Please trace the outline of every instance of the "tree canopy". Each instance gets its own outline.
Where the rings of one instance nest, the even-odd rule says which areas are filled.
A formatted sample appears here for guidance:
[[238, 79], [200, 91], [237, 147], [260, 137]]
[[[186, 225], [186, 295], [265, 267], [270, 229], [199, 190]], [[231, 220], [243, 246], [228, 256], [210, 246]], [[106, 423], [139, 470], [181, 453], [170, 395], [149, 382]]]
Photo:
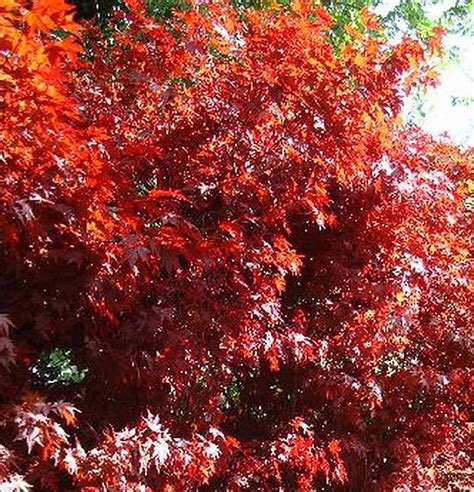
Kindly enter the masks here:
[[[400, 111], [404, 95], [415, 85], [436, 83], [421, 43], [406, 36], [396, 45], [384, 44], [377, 19], [365, 8], [360, 13], [361, 30], [346, 27], [351, 40], [334, 51], [331, 36], [334, 20], [325, 8], [300, 0], [287, 9], [275, 2], [265, 9], [236, 10], [230, 2], [190, 2], [190, 7], [159, 23], [140, 0], [130, 0], [112, 13], [114, 29], [106, 36], [92, 23], [78, 23], [70, 6], [57, 0], [0, 0], [0, 268], [0, 490], [238, 491], [243, 490], [442, 490], [469, 485], [469, 428], [472, 387], [472, 348], [469, 344], [470, 294], [470, 230], [472, 149], [464, 150], [403, 124]], [[426, 48], [439, 53], [441, 31], [435, 31]]]
[[[347, 34], [344, 30], [344, 26], [353, 22], [360, 22], [360, 14], [364, 8], [378, 8], [383, 7], [383, 14], [380, 20], [382, 25], [389, 33], [394, 34], [405, 29], [410, 33], [424, 39], [430, 36], [437, 25], [441, 25], [447, 30], [464, 34], [473, 32], [473, 12], [474, 4], [472, 0], [459, 0], [454, 3], [439, 7], [443, 0], [401, 0], [395, 3], [389, 0], [354, 0], [350, 1], [336, 0], [314, 0], [314, 4], [324, 7], [333, 17], [332, 29], [336, 35], [346, 38]], [[101, 22], [105, 21], [114, 8], [126, 8], [126, 3], [119, 0], [73, 0], [78, 8], [79, 15], [86, 18], [97, 17]], [[174, 12], [188, 9], [191, 3], [186, 0], [146, 0], [147, 12], [157, 18], [169, 18]], [[272, 4], [272, 0], [232, 0], [231, 4], [237, 9], [269, 9]], [[289, 8], [294, 4], [293, 0], [277, 0], [280, 5]], [[434, 8], [440, 12], [433, 18], [429, 11]]]

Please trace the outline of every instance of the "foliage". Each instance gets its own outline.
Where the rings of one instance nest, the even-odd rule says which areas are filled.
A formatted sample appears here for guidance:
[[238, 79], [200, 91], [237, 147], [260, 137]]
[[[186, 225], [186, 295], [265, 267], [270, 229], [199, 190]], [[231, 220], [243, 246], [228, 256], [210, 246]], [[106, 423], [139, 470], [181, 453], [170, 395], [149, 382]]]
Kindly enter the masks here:
[[84, 380], [87, 370], [80, 371], [76, 365], [72, 364], [71, 357], [71, 351], [58, 348], [56, 348], [47, 353], [43, 354], [35, 365], [33, 365], [31, 371], [33, 380], [40, 384], [52, 385], [57, 384], [65, 384], [80, 383]]
[[[439, 4], [444, 0], [402, 0], [393, 3], [389, 0], [315, 0], [315, 5], [321, 5], [332, 15], [334, 22], [332, 29], [333, 38], [338, 44], [349, 39], [348, 34], [343, 27], [350, 24], [361, 26], [361, 12], [366, 8], [378, 8], [386, 4], [388, 5], [380, 19], [381, 25], [390, 36], [395, 36], [400, 33], [413, 34], [421, 39], [425, 40], [431, 36], [435, 27], [440, 25], [447, 31], [466, 35], [473, 33], [474, 26], [473, 22], [474, 6], [473, 0], [460, 0], [439, 10]], [[113, 7], [124, 8], [125, 4], [118, 0], [75, 0], [81, 16], [87, 18], [97, 15], [101, 22], [109, 16]], [[188, 9], [190, 4], [187, 0], [146, 0], [148, 13], [159, 19], [167, 19], [171, 17], [174, 11], [184, 11]], [[293, 0], [232, 0], [232, 5], [239, 10], [251, 8], [256, 9], [270, 9], [274, 3], [291, 8], [292, 4], [299, 5]], [[434, 17], [429, 13], [433, 8], [440, 11], [438, 15]]]
[[[127, 9], [114, 12], [116, 26], [107, 39], [91, 24], [77, 25], [67, 5], [54, 0], [0, 0], [0, 173], [0, 399], [0, 490], [116, 490], [120, 491], [253, 490], [444, 490], [469, 486], [468, 463], [472, 352], [468, 343], [470, 307], [469, 225], [472, 153], [402, 125], [399, 116], [403, 95], [417, 84], [434, 82], [421, 45], [408, 37], [392, 47], [370, 33], [378, 30], [377, 21], [366, 9], [361, 14], [364, 31], [349, 31], [353, 40], [335, 55], [328, 34], [334, 22], [326, 10], [302, 1], [288, 8], [248, 10], [244, 17], [226, 2], [195, 3], [163, 24], [154, 21], [139, 0], [129, 0]], [[37, 385], [32, 374], [37, 360], [54, 352], [56, 366], [89, 368], [82, 383]], [[439, 34], [428, 43], [433, 53], [440, 49]], [[67, 346], [75, 365], [55, 348]]]
[[401, 0], [392, 10], [387, 13], [384, 20], [389, 30], [393, 33], [400, 30], [400, 23], [405, 24], [406, 28], [417, 35], [421, 38], [425, 38], [430, 36], [435, 26], [440, 25], [449, 32], [455, 32], [465, 34], [472, 32], [473, 27], [472, 18], [474, 4], [472, 0], [468, 0], [456, 1], [454, 5], [450, 5], [443, 8], [435, 18], [430, 14], [430, 10], [443, 3], [435, 0], [428, 2], [421, 0]]

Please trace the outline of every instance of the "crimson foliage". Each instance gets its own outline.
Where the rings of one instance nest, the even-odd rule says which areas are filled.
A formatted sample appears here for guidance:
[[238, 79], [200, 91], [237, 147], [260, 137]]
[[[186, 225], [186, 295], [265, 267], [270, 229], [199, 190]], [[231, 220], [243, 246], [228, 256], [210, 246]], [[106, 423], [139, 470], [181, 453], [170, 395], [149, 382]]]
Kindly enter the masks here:
[[[389, 47], [376, 37], [377, 21], [365, 10], [362, 17], [366, 33], [348, 27], [353, 40], [335, 55], [327, 35], [333, 21], [324, 10], [305, 2], [242, 14], [223, 2], [195, 5], [162, 24], [147, 17], [139, 1], [129, 1], [130, 10], [115, 13], [115, 29], [106, 36], [87, 25], [76, 25], [68, 6], [56, 0], [0, 0], [0, 42], [0, 235], [0, 395], [1, 401], [0, 490], [169, 491], [204, 490], [440, 490], [468, 485], [468, 432], [472, 354], [468, 345], [469, 297], [469, 170], [473, 153], [404, 126], [399, 117], [403, 96], [414, 83], [430, 83], [433, 78], [418, 42], [408, 39]], [[431, 50], [439, 50], [439, 39], [432, 39]]]

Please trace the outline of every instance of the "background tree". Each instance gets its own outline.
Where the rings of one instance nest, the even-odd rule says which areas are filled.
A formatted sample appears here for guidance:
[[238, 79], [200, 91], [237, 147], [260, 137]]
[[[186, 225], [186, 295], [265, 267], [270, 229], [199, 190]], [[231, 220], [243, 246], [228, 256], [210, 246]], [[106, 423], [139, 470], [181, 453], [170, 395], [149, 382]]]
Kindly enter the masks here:
[[[443, 2], [439, 0], [424, 1], [418, 0], [403, 0], [394, 3], [389, 1], [373, 0], [354, 0], [350, 1], [330, 0], [322, 0], [321, 2], [315, 1], [315, 5], [320, 5], [327, 9], [333, 17], [334, 21], [332, 28], [336, 36], [346, 37], [347, 33], [343, 30], [343, 26], [355, 22], [360, 22], [360, 12], [367, 7], [377, 8], [388, 4], [380, 22], [392, 36], [404, 29], [400, 26], [405, 25], [407, 33], [414, 34], [423, 39], [428, 38], [432, 33], [434, 27], [438, 25], [451, 32], [466, 34], [473, 32], [472, 16], [474, 5], [473, 0], [461, 0], [442, 8], [437, 19], [432, 19], [428, 12], [434, 7]], [[80, 16], [86, 18], [97, 16], [102, 21], [109, 15], [114, 7], [122, 8], [126, 5], [118, 0], [74, 0]], [[191, 4], [185, 0], [147, 0], [146, 3], [148, 12], [158, 18], [169, 18], [174, 10], [179, 11], [186, 10]], [[270, 7], [272, 3], [270, 0], [232, 0], [232, 5], [238, 9], [245, 9], [250, 8], [265, 9]], [[290, 0], [279, 0], [281, 6], [291, 6], [294, 2]]]
[[[204, 5], [199, 2], [162, 24], [146, 15], [146, 6], [137, 1], [116, 12], [109, 38], [92, 26], [79, 28], [65, 4], [43, 0], [27, 3], [3, 0], [1, 23], [1, 173], [1, 376], [0, 485], [7, 490], [172, 490], [423, 490], [468, 485], [468, 433], [472, 356], [469, 338], [469, 194], [472, 154], [401, 124], [399, 114], [404, 94], [413, 84], [434, 82], [419, 42], [407, 39], [392, 47], [370, 33], [379, 30], [376, 19], [365, 9], [361, 14], [364, 31], [349, 29], [352, 41], [333, 51], [329, 34], [334, 22], [326, 10], [307, 3], [238, 12], [226, 2]], [[430, 50], [439, 51], [440, 37], [430, 39]], [[76, 57], [82, 39], [89, 49]], [[39, 368], [53, 375], [37, 379]]]

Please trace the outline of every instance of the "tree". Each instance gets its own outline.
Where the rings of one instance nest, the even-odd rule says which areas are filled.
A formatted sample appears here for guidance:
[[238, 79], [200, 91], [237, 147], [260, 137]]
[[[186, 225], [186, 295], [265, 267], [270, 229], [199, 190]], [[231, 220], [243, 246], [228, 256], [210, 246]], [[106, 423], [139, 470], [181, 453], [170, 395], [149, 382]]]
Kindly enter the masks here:
[[[115, 11], [114, 32], [106, 38], [92, 26], [75, 24], [68, 6], [54, 0], [1, 0], [1, 189], [0, 384], [1, 410], [0, 483], [2, 490], [304, 490], [430, 490], [469, 485], [468, 462], [471, 355], [468, 339], [469, 314], [469, 220], [472, 153], [402, 125], [399, 116], [403, 93], [414, 84], [433, 82], [419, 42], [407, 38], [394, 47], [369, 34], [378, 29], [376, 19], [365, 9], [361, 16], [366, 33], [351, 31], [352, 41], [335, 54], [330, 45], [331, 15], [303, 1], [289, 9], [248, 10], [243, 16], [225, 2], [193, 6], [162, 24], [147, 16], [142, 2], [130, 0], [127, 11]], [[439, 50], [439, 38], [431, 39], [431, 50]]]
[[[438, 0], [402, 0], [396, 3], [377, 0], [353, 0], [349, 2], [337, 0], [314, 0], [314, 4], [323, 6], [333, 17], [332, 31], [336, 40], [348, 40], [348, 34], [344, 29], [345, 25], [353, 23], [360, 24], [360, 15], [364, 8], [382, 8], [384, 12], [380, 20], [382, 25], [389, 34], [396, 35], [405, 30], [421, 39], [426, 39], [431, 36], [435, 27], [442, 25], [444, 29], [454, 33], [467, 34], [472, 33], [473, 29], [472, 15], [474, 4], [472, 0], [457, 0], [454, 5], [449, 3], [445, 6]], [[114, 8], [126, 8], [125, 4], [118, 0], [73, 0], [78, 8], [79, 15], [83, 18], [97, 17], [100, 23], [106, 22]], [[148, 13], [160, 19], [172, 16], [174, 11], [180, 11], [188, 9], [191, 3], [186, 0], [146, 0], [147, 9]], [[271, 8], [272, 0], [231, 0], [234, 8], [242, 10], [250, 8], [263, 9]], [[279, 4], [290, 9], [294, 2], [290, 0], [278, 0]], [[433, 8], [438, 12], [434, 17], [430, 12]]]

